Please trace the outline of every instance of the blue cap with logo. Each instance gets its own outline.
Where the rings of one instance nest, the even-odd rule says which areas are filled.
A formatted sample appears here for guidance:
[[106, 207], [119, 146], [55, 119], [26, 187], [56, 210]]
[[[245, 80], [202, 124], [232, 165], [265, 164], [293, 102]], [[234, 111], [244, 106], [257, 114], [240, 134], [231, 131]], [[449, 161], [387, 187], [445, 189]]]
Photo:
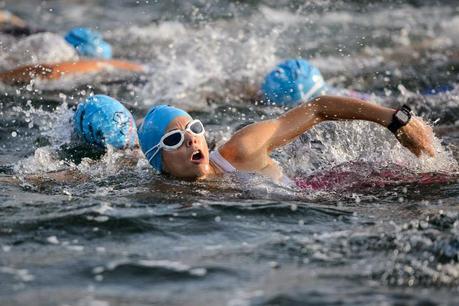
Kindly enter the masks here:
[[74, 130], [77, 135], [87, 143], [101, 149], [105, 148], [108, 144], [118, 149], [131, 148], [135, 146], [137, 141], [137, 131], [135, 122], [131, 113], [118, 101], [106, 95], [95, 95], [89, 97], [83, 102], [79, 104], [74, 115]]
[[162, 163], [162, 153], [156, 154], [152, 159], [151, 157], [154, 153], [151, 149], [160, 143], [161, 138], [166, 132], [169, 125], [175, 118], [183, 116], [191, 118], [191, 116], [186, 112], [184, 110], [167, 105], [158, 105], [151, 108], [144, 119], [144, 120], [138, 131], [139, 142], [142, 150], [146, 156], [153, 168], [159, 173], [163, 172]]
[[302, 59], [289, 59], [280, 63], [270, 72], [266, 75], [262, 84], [261, 89], [266, 102], [281, 106], [294, 106], [303, 101], [305, 101], [322, 94], [326, 91], [326, 85], [322, 76], [318, 68], [317, 68], [307, 61]]
[[79, 54], [86, 57], [98, 58], [109, 59], [112, 57], [112, 49], [109, 43], [103, 40], [101, 34], [88, 28], [82, 27], [78, 27], [70, 30], [65, 36], [65, 40], [76, 49]]

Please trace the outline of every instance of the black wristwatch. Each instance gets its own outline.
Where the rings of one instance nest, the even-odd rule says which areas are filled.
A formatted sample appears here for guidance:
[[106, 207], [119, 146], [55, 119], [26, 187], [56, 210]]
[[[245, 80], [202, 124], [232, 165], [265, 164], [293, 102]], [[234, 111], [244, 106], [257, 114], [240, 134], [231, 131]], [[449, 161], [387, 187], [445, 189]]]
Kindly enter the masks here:
[[407, 124], [410, 120], [412, 116], [410, 107], [406, 106], [408, 105], [403, 105], [402, 107], [397, 110], [394, 114], [390, 123], [387, 128], [393, 133], [396, 134], [399, 129]]

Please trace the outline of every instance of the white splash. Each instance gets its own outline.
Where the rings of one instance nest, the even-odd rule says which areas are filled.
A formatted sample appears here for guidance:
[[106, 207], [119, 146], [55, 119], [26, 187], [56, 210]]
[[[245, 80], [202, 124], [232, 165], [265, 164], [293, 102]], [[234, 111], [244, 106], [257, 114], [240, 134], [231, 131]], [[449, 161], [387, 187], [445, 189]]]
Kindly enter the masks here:
[[45, 32], [32, 35], [18, 41], [9, 48], [8, 52], [5, 52], [0, 58], [0, 68], [5, 70], [9, 69], [13, 69], [19, 66], [35, 64], [51, 64], [66, 61], [77, 60], [78, 57], [75, 49], [65, 41], [63, 37], [53, 33]]

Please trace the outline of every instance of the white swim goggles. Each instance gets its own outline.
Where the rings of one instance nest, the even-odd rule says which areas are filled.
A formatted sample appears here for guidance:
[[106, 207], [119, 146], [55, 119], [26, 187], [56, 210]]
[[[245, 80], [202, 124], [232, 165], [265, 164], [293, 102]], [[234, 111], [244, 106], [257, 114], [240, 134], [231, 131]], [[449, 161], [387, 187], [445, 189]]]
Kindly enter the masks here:
[[177, 129], [168, 132], [162, 136], [158, 144], [154, 146], [145, 153], [146, 157], [151, 151], [156, 150], [149, 159], [149, 163], [159, 151], [160, 149], [169, 150], [167, 151], [177, 150], [183, 143], [185, 139], [185, 132], [188, 132], [192, 134], [197, 136], [202, 135], [205, 133], [204, 127], [201, 121], [197, 119], [191, 121], [186, 125], [185, 130], [181, 130]]

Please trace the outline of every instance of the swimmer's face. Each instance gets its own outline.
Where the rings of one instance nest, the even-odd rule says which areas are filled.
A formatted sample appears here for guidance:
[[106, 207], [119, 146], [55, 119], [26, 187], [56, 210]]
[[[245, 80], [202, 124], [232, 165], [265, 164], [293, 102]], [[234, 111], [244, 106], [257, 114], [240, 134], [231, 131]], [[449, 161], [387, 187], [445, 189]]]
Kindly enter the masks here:
[[209, 171], [209, 152], [207, 143], [204, 135], [196, 135], [185, 130], [186, 126], [192, 120], [188, 117], [176, 117], [169, 125], [166, 132], [174, 130], [180, 130], [185, 131], [184, 136], [185, 138], [183, 144], [176, 150], [162, 150], [163, 167], [164, 171], [178, 178], [197, 179], [206, 175]]

